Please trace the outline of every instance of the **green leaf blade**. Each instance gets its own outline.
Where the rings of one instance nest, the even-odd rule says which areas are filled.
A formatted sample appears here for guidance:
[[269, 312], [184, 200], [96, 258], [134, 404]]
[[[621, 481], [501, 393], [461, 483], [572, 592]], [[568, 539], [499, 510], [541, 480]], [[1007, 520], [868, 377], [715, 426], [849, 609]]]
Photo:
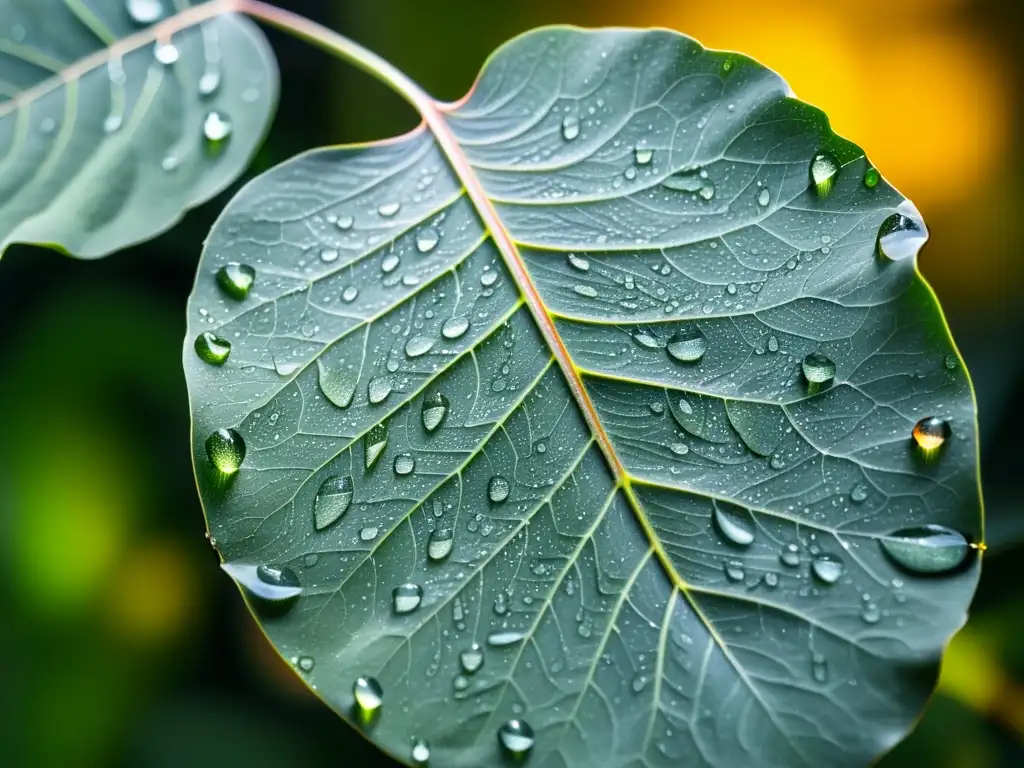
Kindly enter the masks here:
[[229, 7], [218, 1], [174, 7], [165, 0], [165, 15], [153, 26], [134, 23], [123, 0], [93, 0], [88, 3], [46, 2], [16, 3], [0, 11], [0, 63], [6, 75], [0, 108], [0, 251], [12, 242], [48, 244], [82, 258], [98, 258], [167, 230], [187, 211], [219, 193], [243, 171], [266, 131], [277, 101], [277, 65], [262, 33], [247, 19], [225, 12]]
[[[359, 675], [377, 678], [385, 703], [365, 732], [391, 755], [409, 762], [413, 738], [429, 741], [432, 765], [503, 766], [499, 727], [521, 717], [536, 734], [529, 764], [548, 766], [865, 765], [905, 735], [932, 690], [943, 645], [962, 622], [978, 576], [977, 558], [940, 577], [909, 573], [885, 555], [878, 540], [908, 526], [937, 523], [981, 540], [973, 397], [933, 298], [909, 260], [883, 261], [874, 247], [879, 227], [904, 200], [884, 182], [867, 188], [863, 152], [831, 134], [823, 114], [792, 99], [780, 78], [741, 56], [711, 52], [675, 33], [554, 29], [519, 37], [493, 56], [468, 100], [445, 114], [463, 154], [449, 162], [423, 128], [391, 142], [309, 153], [258, 178], [235, 199], [210, 236], [192, 299], [184, 358], [192, 402], [197, 473], [211, 532], [225, 561], [292, 566], [306, 590], [290, 611], [256, 615], [284, 657], [316, 659], [303, 674], [333, 708], [356, 724], [351, 685]], [[217, 483], [201, 451], [206, 434], [223, 427], [238, 428], [250, 448], [241, 472], [227, 484]], [[352, 477], [352, 506], [320, 531], [315, 526], [316, 495], [331, 477]], [[948, 419], [954, 434], [930, 461], [914, 448], [910, 433], [920, 417]], [[239, 302], [218, 291], [215, 272], [230, 261], [248, 263], [258, 274], [251, 296]], [[233, 339], [232, 358], [221, 368], [196, 359], [191, 340], [205, 329]], [[471, 187], [452, 170], [476, 175], [504, 228], [491, 240]], [[835, 363], [834, 375], [812, 391], [802, 363], [815, 352]], [[825, 184], [811, 179], [811, 158], [825, 150], [839, 169]], [[440, 428], [426, 429], [422, 413], [440, 392], [449, 404]], [[393, 589], [419, 585], [419, 605], [396, 610]], [[467, 319], [468, 330], [449, 339], [443, 328], [452, 317]], [[482, 645], [483, 665], [468, 671], [460, 659]], [[432, 556], [430, 541], [452, 535], [451, 549]], [[529, 285], [515, 285], [521, 260]]]

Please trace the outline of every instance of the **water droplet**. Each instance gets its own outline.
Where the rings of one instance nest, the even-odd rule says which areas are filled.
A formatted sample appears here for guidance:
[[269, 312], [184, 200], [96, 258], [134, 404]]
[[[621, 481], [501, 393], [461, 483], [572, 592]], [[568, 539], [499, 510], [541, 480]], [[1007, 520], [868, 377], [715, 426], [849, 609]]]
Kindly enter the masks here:
[[506, 630], [492, 633], [487, 637], [487, 644], [493, 647], [504, 647], [518, 643], [525, 638], [526, 633], [521, 631], [510, 631]]
[[214, 94], [219, 89], [221, 82], [221, 76], [219, 71], [215, 69], [209, 69], [202, 74], [198, 83], [198, 90], [200, 95], [204, 97], [208, 97]]
[[419, 585], [414, 583], [406, 583], [394, 589], [392, 595], [392, 605], [395, 613], [401, 615], [410, 613], [416, 610], [422, 601], [423, 591]]
[[714, 184], [706, 181], [699, 191], [699, 195], [703, 200], [708, 201], [712, 200], [714, 198], [716, 191]]
[[562, 135], [565, 140], [572, 140], [578, 137], [580, 132], [580, 126], [578, 118], [571, 116], [563, 117], [561, 129]]
[[699, 362], [704, 355], [707, 347], [705, 336], [697, 326], [693, 325], [676, 332], [669, 340], [667, 347], [668, 354], [676, 360], [683, 362]]
[[851, 501], [858, 504], [864, 502], [868, 497], [869, 492], [867, 486], [861, 483], [856, 485], [852, 490], [850, 494]]
[[501, 726], [498, 731], [498, 740], [500, 745], [510, 756], [521, 759], [526, 757], [532, 749], [535, 743], [534, 731], [525, 721], [518, 719], [512, 719]]
[[421, 418], [424, 429], [428, 432], [433, 432], [441, 426], [447, 415], [449, 408], [449, 402], [447, 398], [439, 392], [435, 392], [425, 397], [422, 404], [421, 413]]
[[880, 173], [873, 167], [868, 167], [864, 174], [863, 181], [864, 185], [869, 188], [873, 188], [880, 182]]
[[113, 133], [119, 130], [123, 123], [123, 117], [118, 114], [111, 114], [104, 120], [104, 131], [107, 133]]
[[390, 218], [397, 214], [401, 207], [399, 202], [382, 203], [378, 208], [379, 215], [386, 218]]
[[806, 356], [802, 362], [802, 369], [805, 379], [812, 384], [823, 384], [833, 380], [836, 373], [836, 365], [832, 360], [825, 356], [818, 353], [811, 353]]
[[173, 43], [166, 42], [158, 42], [154, 48], [154, 57], [157, 62], [165, 66], [170, 66], [177, 62], [180, 54], [177, 48]]
[[952, 354], [945, 356], [944, 360], [944, 364], [947, 369], [952, 371], [957, 369], [959, 364], [956, 356]]
[[231, 342], [211, 332], [204, 332], [195, 339], [194, 347], [198, 357], [203, 361], [209, 364], [219, 366], [224, 364], [228, 359], [231, 349]]
[[351, 476], [334, 476], [326, 479], [322, 482], [317, 492], [314, 503], [314, 517], [316, 530], [322, 530], [336, 521], [349, 509], [354, 493], [353, 481]]
[[[494, 601], [493, 602], [493, 610], [496, 615], [502, 616], [506, 614], [508, 609], [506, 596], [504, 592], [499, 592]], [[470, 528], [471, 531], [475, 531], [478, 528]]]
[[454, 316], [445, 321], [442, 327], [441, 331], [444, 338], [451, 340], [461, 337], [468, 329], [470, 325], [469, 320], [463, 316]]
[[695, 170], [686, 170], [677, 172], [665, 178], [661, 183], [664, 188], [672, 190], [692, 193], [700, 191], [704, 187], [705, 183], [699, 173]]
[[812, 666], [811, 670], [813, 679], [817, 682], [822, 683], [826, 683], [828, 678], [827, 662], [825, 657], [821, 654], [815, 652], [812, 657]]
[[374, 377], [368, 381], [367, 390], [368, 399], [371, 404], [379, 404], [385, 401], [391, 393], [393, 388], [391, 381], [385, 377]]
[[413, 766], [421, 767], [428, 765], [430, 757], [430, 751], [428, 743], [422, 739], [414, 738], [412, 744], [410, 755]]
[[428, 557], [432, 560], [437, 561], [447, 558], [453, 549], [454, 541], [454, 533], [452, 529], [448, 528], [440, 528], [431, 532], [428, 539], [427, 550]]
[[460, 653], [460, 663], [464, 672], [468, 674], [473, 674], [481, 668], [484, 662], [484, 655], [483, 648], [478, 643], [474, 643], [467, 649]]
[[381, 708], [383, 701], [383, 689], [379, 682], [373, 677], [361, 676], [354, 682], [352, 691], [355, 702], [361, 716], [365, 719], [372, 718]]
[[641, 693], [650, 681], [650, 677], [643, 673], [638, 673], [631, 679], [631, 688], [634, 693]]
[[256, 274], [254, 269], [248, 265], [232, 262], [221, 267], [216, 274], [216, 280], [221, 289], [231, 297], [237, 300], [245, 299], [249, 294], [254, 283]]
[[893, 213], [883, 221], [878, 231], [877, 242], [878, 251], [883, 256], [893, 261], [897, 261], [915, 257], [928, 238], [928, 232], [921, 219], [916, 216], [899, 213]]
[[598, 294], [596, 289], [592, 286], [583, 284], [577, 284], [573, 286], [574, 293], [589, 298], [596, 298]]
[[396, 475], [403, 476], [411, 474], [415, 469], [415, 458], [409, 453], [401, 453], [396, 456], [393, 463], [393, 470]]
[[768, 572], [764, 574], [764, 583], [770, 588], [774, 588], [778, 586], [779, 581], [779, 577], [777, 573], [773, 572]]
[[419, 231], [416, 238], [416, 247], [419, 252], [425, 254], [434, 250], [439, 243], [440, 237], [437, 231], [432, 228], [426, 228]]
[[689, 452], [689, 447], [684, 443], [671, 443], [668, 448], [676, 455], [681, 456], [686, 456]]
[[742, 516], [737, 512], [726, 511], [721, 503], [715, 502], [713, 506], [713, 517], [715, 525], [724, 537], [734, 544], [746, 547], [754, 541], [754, 530]]
[[509, 482], [504, 476], [496, 475], [490, 479], [488, 486], [488, 495], [491, 501], [495, 503], [501, 503], [506, 501], [510, 493], [511, 487]]
[[222, 563], [220, 567], [240, 585], [253, 595], [264, 600], [273, 601], [289, 600], [301, 594], [302, 588], [297, 576], [290, 568], [265, 565], [253, 565], [233, 563]]
[[724, 566], [725, 573], [728, 579], [735, 582], [741, 581], [745, 578], [745, 573], [741, 562], [736, 560], [730, 560], [725, 563]]
[[579, 271], [586, 272], [590, 270], [590, 262], [585, 258], [572, 253], [567, 254], [567, 260], [570, 266]]
[[150, 25], [162, 18], [165, 11], [161, 0], [126, 0], [126, 9], [132, 21], [139, 25]]
[[799, 547], [795, 544], [791, 543], [786, 546], [780, 555], [780, 561], [785, 565], [792, 567], [797, 567], [800, 563]]
[[239, 433], [233, 429], [219, 429], [209, 435], [205, 442], [206, 453], [212, 464], [223, 474], [232, 475], [238, 471], [246, 455], [246, 447], [243, 439]]
[[763, 207], [767, 207], [770, 202], [770, 193], [767, 188], [763, 188], [760, 192], [757, 199], [759, 205]]
[[768, 340], [767, 348], [770, 352], [774, 353], [778, 352], [779, 348], [779, 343], [778, 339], [775, 335], [771, 335]]
[[346, 303], [350, 303], [356, 299], [358, 295], [358, 289], [354, 286], [348, 286], [343, 290], [342, 294], [342, 298]]
[[951, 435], [951, 430], [948, 422], [937, 417], [931, 416], [922, 419], [916, 423], [912, 431], [912, 437], [919, 448], [927, 455], [932, 455], [940, 449]]
[[388, 439], [388, 432], [386, 422], [382, 422], [377, 424], [368, 431], [364, 437], [364, 465], [367, 470], [371, 469], [384, 451], [386, 447]]
[[203, 132], [207, 141], [213, 144], [218, 144], [228, 139], [232, 132], [233, 128], [232, 122], [226, 114], [216, 111], [212, 111], [207, 114], [203, 124]]
[[823, 554], [816, 557], [812, 562], [812, 569], [815, 576], [821, 581], [826, 584], [834, 584], [842, 575], [845, 568], [843, 563], [838, 557], [827, 554]]
[[336, 406], [343, 409], [348, 408], [353, 399], [357, 384], [357, 378], [348, 372], [336, 371], [330, 371], [318, 359], [318, 379], [320, 387], [327, 399]]
[[335, 225], [339, 230], [344, 231], [350, 230], [354, 225], [354, 217], [351, 215], [342, 215], [337, 218]]
[[639, 346], [650, 349], [659, 349], [662, 345], [656, 337], [648, 331], [641, 329], [633, 334], [632, 338]]
[[876, 603], [869, 603], [864, 606], [861, 617], [864, 622], [870, 624], [875, 624], [879, 622], [881, 618], [881, 613]]
[[949, 572], [959, 567], [965, 562], [972, 551], [972, 547], [964, 535], [952, 529], [938, 525], [930, 524], [902, 529], [878, 539], [883, 551], [898, 565], [909, 571], [919, 574], [935, 574]]
[[395, 270], [400, 265], [400, 259], [398, 255], [394, 253], [389, 253], [381, 260], [381, 271], [385, 274], [389, 274]]
[[812, 159], [810, 166], [810, 177], [817, 193], [821, 198], [829, 195], [834, 185], [840, 166], [835, 156], [828, 152], [818, 152]]
[[653, 150], [639, 146], [634, 149], [634, 157], [636, 165], [646, 165], [650, 164], [653, 158]]
[[419, 357], [429, 352], [434, 346], [435, 340], [425, 336], [413, 336], [407, 342], [405, 346], [405, 354], [410, 358], [414, 358]]
[[304, 672], [309, 673], [315, 668], [315, 660], [311, 657], [307, 656], [303, 656], [298, 659], [297, 666]]
[[373, 541], [377, 537], [379, 530], [377, 526], [368, 526], [361, 529], [359, 533], [360, 539], [365, 542]]
[[338, 250], [334, 249], [325, 249], [321, 251], [320, 256], [321, 260], [325, 263], [331, 263], [337, 260], [340, 254]]

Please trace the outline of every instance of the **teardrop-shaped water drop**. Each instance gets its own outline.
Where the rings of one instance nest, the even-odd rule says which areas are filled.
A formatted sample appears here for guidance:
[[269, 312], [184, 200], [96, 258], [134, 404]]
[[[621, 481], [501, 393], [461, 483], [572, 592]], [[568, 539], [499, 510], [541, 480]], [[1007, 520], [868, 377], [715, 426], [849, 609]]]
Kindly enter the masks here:
[[770, 193], [767, 188], [763, 188], [758, 195], [757, 202], [762, 207], [767, 207], [770, 202]]
[[802, 362], [802, 371], [805, 378], [809, 383], [816, 384], [823, 384], [833, 380], [836, 373], [836, 365], [831, 359], [819, 353], [814, 352], [807, 355]]
[[343, 409], [348, 408], [353, 399], [357, 384], [357, 378], [349, 371], [332, 371], [326, 368], [322, 362], [318, 359], [318, 381], [321, 389], [327, 399], [336, 406]]
[[488, 486], [488, 495], [491, 501], [495, 503], [503, 503], [508, 499], [511, 488], [509, 481], [504, 477], [500, 475], [495, 475], [490, 480]]
[[878, 539], [883, 551], [898, 565], [911, 572], [919, 574], [936, 574], [945, 573], [956, 569], [964, 563], [972, 552], [971, 544], [964, 535], [952, 529], [938, 525], [930, 524], [902, 529]]
[[214, 110], [209, 112], [204, 119], [203, 128], [203, 134], [208, 144], [217, 145], [227, 140], [230, 136], [233, 130], [233, 125], [231, 120], [225, 113]]
[[382, 422], [375, 425], [368, 431], [364, 437], [364, 465], [367, 470], [371, 469], [384, 451], [386, 447], [388, 439], [388, 430], [386, 422]]
[[444, 338], [451, 340], [459, 338], [466, 333], [470, 325], [469, 320], [463, 316], [454, 316], [445, 321], [442, 327], [441, 332]]
[[413, 336], [406, 342], [405, 349], [405, 354], [410, 358], [414, 358], [419, 357], [429, 352], [435, 344], [435, 340], [426, 336]]
[[484, 651], [481, 645], [474, 643], [467, 649], [460, 652], [460, 663], [463, 670], [466, 674], [473, 674], [479, 670], [483, 665], [484, 661]]
[[423, 401], [421, 411], [421, 420], [423, 425], [427, 432], [432, 432], [439, 428], [444, 421], [448, 413], [449, 407], [449, 402], [447, 398], [439, 392], [435, 392], [426, 396]]
[[440, 237], [437, 231], [432, 228], [426, 228], [419, 231], [416, 237], [416, 247], [419, 252], [425, 254], [434, 250], [439, 243]]
[[691, 193], [700, 191], [705, 184], [705, 180], [700, 175], [696, 169], [679, 171], [665, 178], [660, 184], [667, 189]]
[[390, 380], [385, 377], [374, 377], [368, 382], [367, 389], [368, 400], [372, 404], [379, 404], [385, 401], [392, 392], [393, 386]]
[[409, 453], [401, 453], [396, 456], [393, 463], [393, 470], [396, 475], [405, 476], [411, 474], [415, 469], [415, 458]]
[[835, 583], [842, 575], [845, 569], [845, 565], [838, 557], [828, 554], [821, 554], [814, 558], [811, 565], [814, 575], [822, 582], [830, 585]]
[[915, 257], [928, 239], [928, 232], [921, 219], [915, 216], [902, 213], [893, 213], [883, 221], [879, 229], [877, 239], [877, 247], [880, 254], [893, 261], [898, 261]]
[[361, 716], [368, 718], [373, 716], [381, 709], [383, 701], [383, 688], [375, 678], [367, 676], [361, 676], [354, 682], [352, 691], [355, 702]]
[[562, 135], [565, 140], [570, 141], [578, 137], [580, 133], [580, 126], [579, 119], [574, 116], [567, 116], [563, 118], [561, 128]]
[[430, 533], [428, 538], [427, 551], [428, 556], [431, 560], [438, 561], [442, 560], [448, 557], [453, 550], [454, 540], [454, 533], [452, 529], [448, 528], [438, 528]]
[[799, 546], [793, 543], [789, 543], [782, 551], [780, 555], [780, 561], [785, 565], [792, 567], [798, 567], [800, 562]]
[[423, 595], [423, 591], [420, 585], [413, 583], [406, 583], [394, 589], [392, 595], [392, 605], [395, 613], [401, 615], [408, 614], [416, 610], [421, 604]]
[[569, 253], [567, 256], [567, 261], [570, 266], [578, 271], [585, 272], [589, 271], [590, 267], [589, 261], [585, 258], [574, 253]]
[[378, 214], [383, 217], [388, 218], [392, 217], [397, 214], [401, 207], [401, 203], [397, 202], [390, 202], [379, 205], [378, 209]]
[[518, 719], [511, 719], [498, 729], [498, 740], [500, 745], [511, 757], [523, 759], [530, 753], [535, 743], [534, 731], [525, 721]]
[[195, 340], [194, 347], [197, 355], [201, 360], [211, 365], [219, 366], [224, 364], [228, 359], [231, 349], [231, 342], [211, 332], [203, 332]]
[[246, 455], [246, 445], [240, 434], [233, 429], [225, 429], [221, 428], [209, 435], [205, 442], [205, 447], [208, 458], [217, 470], [226, 475], [233, 475], [238, 471]]
[[839, 162], [834, 155], [826, 151], [815, 153], [810, 165], [810, 178], [819, 197], [827, 197], [832, 190], [840, 168]]
[[430, 758], [430, 751], [428, 743], [422, 739], [414, 738], [412, 744], [410, 755], [412, 764], [418, 768], [422, 768], [428, 766]]
[[526, 632], [511, 630], [505, 630], [491, 633], [487, 638], [487, 644], [492, 647], [504, 647], [516, 644], [522, 641], [526, 636]]
[[353, 480], [351, 476], [334, 476], [326, 479], [322, 482], [317, 492], [314, 503], [314, 514], [315, 526], [317, 530], [322, 530], [340, 519], [350, 507], [354, 492]]
[[221, 267], [216, 274], [216, 280], [221, 289], [231, 297], [237, 300], [245, 299], [249, 294], [254, 283], [256, 274], [254, 269], [248, 265], [232, 262]]
[[704, 334], [696, 325], [692, 325], [675, 332], [669, 340], [666, 348], [669, 355], [677, 361], [690, 363], [700, 361], [706, 352], [707, 344]]
[[281, 567], [270, 565], [254, 565], [234, 563], [222, 563], [220, 568], [251, 594], [261, 599], [269, 601], [278, 601], [289, 600], [301, 594], [302, 587], [295, 573], [288, 567]]
[[634, 160], [637, 165], [646, 165], [650, 164], [653, 158], [653, 150], [648, 148], [638, 146], [634, 148]]
[[738, 512], [726, 511], [721, 503], [713, 502], [713, 517], [716, 527], [727, 540], [736, 545], [745, 547], [750, 545], [754, 539], [754, 530], [747, 520]]
[[937, 417], [931, 416], [922, 419], [915, 424], [912, 431], [912, 437], [916, 444], [925, 454], [932, 455], [942, 447], [951, 435], [951, 429], [947, 421]]

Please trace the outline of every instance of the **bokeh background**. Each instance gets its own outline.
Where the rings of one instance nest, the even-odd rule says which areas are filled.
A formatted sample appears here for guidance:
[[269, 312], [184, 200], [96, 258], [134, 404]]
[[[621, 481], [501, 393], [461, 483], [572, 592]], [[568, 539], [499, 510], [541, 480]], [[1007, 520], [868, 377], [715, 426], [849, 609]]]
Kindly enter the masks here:
[[[311, 696], [263, 639], [207, 543], [190, 467], [186, 394], [180, 364], [185, 305], [203, 239], [230, 191], [157, 240], [92, 264], [38, 249], [15, 247], [0, 264], [0, 620], [0, 764], [15, 766], [174, 766], [268, 768], [307, 765], [393, 766]], [[540, 24], [668, 26], [692, 35], [711, 47], [741, 50], [783, 73], [800, 97], [825, 109], [836, 131], [858, 142], [884, 174], [920, 207], [933, 236], [922, 255], [922, 270], [936, 289], [978, 389], [989, 549], [971, 621], [951, 646], [937, 694], [916, 732], [880, 763], [887, 768], [927, 765], [937, 768], [1024, 766], [1024, 524], [1020, 400], [1024, 395], [1024, 300], [1020, 299], [1024, 238], [1024, 152], [1019, 141], [1024, 75], [1018, 54], [1024, 8], [1017, 0], [454, 0], [280, 0], [281, 5], [338, 29], [395, 62], [440, 99], [458, 99], [467, 89], [488, 52], [512, 35]], [[417, 119], [394, 95], [358, 72], [297, 41], [270, 32], [283, 69], [283, 98], [272, 132], [249, 173], [256, 173], [309, 147], [392, 135], [410, 128]]]

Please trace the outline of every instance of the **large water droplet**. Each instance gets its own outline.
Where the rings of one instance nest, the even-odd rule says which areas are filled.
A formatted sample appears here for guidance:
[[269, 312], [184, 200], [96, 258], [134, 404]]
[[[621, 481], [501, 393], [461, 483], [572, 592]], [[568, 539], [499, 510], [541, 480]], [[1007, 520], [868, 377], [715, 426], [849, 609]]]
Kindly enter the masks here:
[[352, 476], [334, 476], [326, 479], [322, 482], [317, 492], [314, 504], [314, 516], [316, 529], [321, 530], [337, 521], [349, 508], [353, 497], [354, 491]]
[[893, 213], [882, 222], [879, 229], [877, 239], [877, 247], [880, 254], [893, 261], [897, 261], [915, 257], [928, 239], [928, 232], [923, 222], [909, 204], [905, 204], [907, 214], [901, 213]]
[[357, 287], [353, 286], [347, 286], [342, 292], [342, 300], [347, 303], [353, 302], [358, 296], [359, 292]]
[[561, 128], [562, 135], [565, 140], [572, 140], [578, 137], [580, 132], [580, 124], [578, 118], [574, 116], [567, 116], [563, 118]]
[[671, 190], [687, 192], [699, 192], [705, 184], [705, 180], [702, 178], [697, 170], [685, 170], [673, 174], [665, 178], [662, 182], [662, 186]]
[[650, 164], [653, 158], [653, 151], [654, 150], [639, 146], [634, 149], [634, 160], [637, 165], [646, 165]]
[[453, 340], [458, 338], [465, 334], [470, 325], [469, 320], [463, 316], [456, 316], [450, 318], [443, 323], [441, 331], [445, 339]]
[[864, 174], [863, 181], [864, 185], [869, 188], [874, 188], [880, 182], [880, 173], [873, 167], [868, 167]]
[[327, 399], [336, 406], [343, 409], [348, 408], [353, 399], [357, 384], [357, 378], [349, 372], [337, 371], [330, 371], [318, 359], [318, 379], [320, 387]]
[[810, 177], [817, 193], [821, 198], [830, 195], [840, 168], [839, 163], [835, 156], [828, 152], [824, 151], [814, 155], [810, 167]]
[[354, 682], [352, 691], [355, 702], [361, 716], [365, 719], [372, 718], [381, 708], [383, 701], [383, 688], [375, 678], [367, 676], [361, 676]]
[[468, 648], [460, 653], [460, 663], [464, 672], [468, 674], [473, 674], [481, 668], [484, 662], [484, 652], [482, 647], [478, 643], [474, 643]]
[[231, 349], [231, 342], [211, 332], [204, 332], [195, 339], [194, 347], [198, 357], [208, 364], [219, 366], [224, 364], [228, 359]]
[[701, 330], [695, 325], [691, 325], [676, 332], [669, 340], [666, 348], [669, 355], [676, 360], [683, 362], [699, 362], [705, 353], [707, 345], [705, 337]]
[[150, 25], [162, 18], [165, 11], [161, 0], [126, 0], [126, 9], [132, 21], [140, 25]]
[[435, 340], [429, 337], [423, 336], [413, 336], [406, 342], [405, 349], [405, 354], [410, 358], [415, 358], [423, 355], [429, 352], [434, 346]]
[[254, 565], [234, 563], [222, 563], [220, 567], [240, 585], [253, 595], [264, 600], [273, 601], [288, 600], [301, 594], [302, 588], [297, 576], [290, 568], [267, 565]]
[[315, 667], [315, 658], [308, 656], [300, 656], [297, 662], [297, 665], [301, 671], [308, 673], [312, 671]]
[[364, 465], [367, 470], [371, 469], [384, 451], [386, 447], [388, 439], [388, 431], [386, 422], [382, 422], [377, 424], [368, 431], [364, 437]]
[[157, 62], [165, 66], [169, 66], [175, 64], [180, 57], [180, 53], [177, 47], [172, 42], [157, 42], [154, 48], [154, 57]]
[[802, 371], [805, 378], [810, 384], [823, 384], [833, 380], [836, 373], [836, 365], [831, 359], [821, 354], [815, 352], [807, 355], [802, 362]]
[[411, 759], [413, 765], [421, 768], [428, 765], [430, 757], [430, 751], [428, 743], [422, 739], [414, 738], [412, 744], [410, 755]]
[[699, 195], [703, 200], [708, 201], [712, 200], [716, 193], [716, 189], [713, 183], [709, 181], [705, 181], [699, 191]]
[[385, 401], [391, 393], [393, 388], [391, 381], [385, 377], [374, 377], [368, 382], [367, 391], [368, 399], [371, 404], [379, 404]]
[[586, 272], [590, 270], [590, 264], [587, 259], [574, 253], [569, 253], [567, 256], [567, 260], [570, 266], [579, 271]]
[[396, 475], [403, 476], [411, 474], [415, 469], [415, 458], [409, 453], [401, 453], [396, 456], [393, 463], [393, 470]]
[[422, 423], [427, 432], [432, 432], [439, 428], [444, 421], [447, 415], [449, 407], [449, 401], [443, 394], [436, 392], [425, 397], [422, 404], [421, 413], [421, 417]]
[[916, 423], [912, 431], [912, 437], [919, 448], [927, 455], [932, 455], [940, 449], [951, 435], [951, 430], [948, 422], [940, 418], [932, 416], [921, 419]]
[[452, 529], [448, 528], [438, 528], [430, 533], [428, 538], [427, 553], [430, 560], [439, 561], [447, 558], [452, 551], [454, 543], [454, 533]]
[[219, 429], [209, 435], [205, 442], [205, 447], [207, 455], [212, 464], [222, 473], [226, 475], [232, 475], [238, 471], [246, 455], [246, 445], [240, 434], [233, 429]]
[[231, 120], [226, 114], [218, 111], [211, 111], [206, 115], [203, 125], [203, 133], [206, 139], [209, 144], [218, 145], [228, 139], [232, 133], [233, 127]]
[[800, 562], [799, 546], [793, 543], [789, 543], [783, 550], [780, 555], [780, 561], [785, 565], [792, 567], [798, 567]]
[[237, 300], [245, 299], [249, 294], [255, 280], [255, 270], [248, 265], [232, 262], [221, 267], [216, 274], [216, 280], [221, 289], [230, 296]]
[[534, 731], [525, 721], [518, 719], [512, 719], [501, 726], [498, 731], [498, 740], [501, 747], [511, 756], [517, 758], [525, 758], [532, 749], [535, 743]]
[[745, 518], [737, 512], [726, 511], [721, 503], [715, 502], [713, 508], [713, 517], [715, 525], [724, 537], [731, 542], [739, 546], [748, 546], [754, 541], [754, 531]]
[[378, 207], [378, 211], [379, 215], [386, 218], [390, 218], [397, 214], [401, 207], [400, 202], [390, 202], [382, 204]]
[[521, 631], [504, 630], [492, 633], [487, 637], [487, 644], [493, 647], [503, 647], [516, 644], [525, 639], [526, 633]]
[[937, 574], [952, 571], [964, 563], [972, 551], [971, 545], [964, 535], [952, 529], [938, 525], [931, 524], [902, 529], [878, 539], [883, 551], [898, 565], [909, 571], [920, 574]]
[[812, 570], [815, 576], [822, 582], [826, 584], [834, 584], [842, 575], [844, 571], [844, 564], [839, 558], [828, 554], [821, 554], [812, 560]]
[[440, 237], [437, 231], [432, 228], [426, 228], [419, 231], [416, 238], [416, 247], [419, 252], [425, 254], [434, 250], [439, 243]]
[[488, 495], [491, 501], [495, 503], [501, 503], [506, 501], [510, 493], [511, 487], [509, 481], [504, 477], [500, 475], [495, 475], [490, 480], [488, 486]]
[[770, 193], [767, 188], [763, 188], [758, 195], [757, 202], [762, 207], [767, 207], [770, 202]]
[[392, 603], [393, 609], [396, 614], [402, 615], [410, 613], [416, 610], [421, 603], [423, 595], [423, 591], [420, 585], [413, 583], [406, 583], [394, 589], [392, 595]]

